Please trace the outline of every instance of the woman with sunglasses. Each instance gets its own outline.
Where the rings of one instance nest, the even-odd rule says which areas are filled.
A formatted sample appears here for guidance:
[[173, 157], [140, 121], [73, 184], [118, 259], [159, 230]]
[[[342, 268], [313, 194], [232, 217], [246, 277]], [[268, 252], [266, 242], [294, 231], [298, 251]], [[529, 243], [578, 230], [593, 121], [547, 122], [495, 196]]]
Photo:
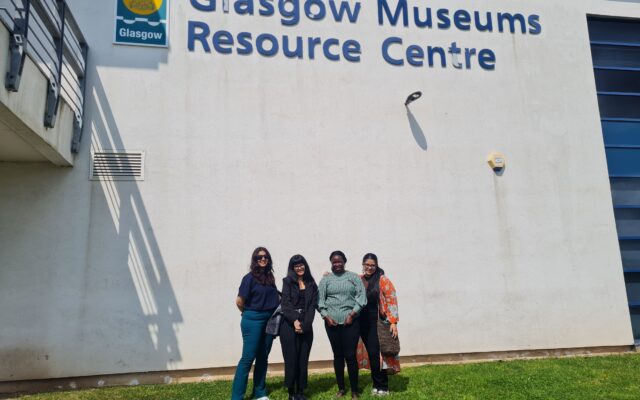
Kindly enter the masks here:
[[344, 368], [346, 360], [351, 390], [352, 399], [358, 399], [359, 392], [358, 387], [358, 366], [356, 358], [356, 350], [360, 333], [358, 315], [367, 302], [365, 289], [362, 281], [358, 275], [344, 269], [347, 259], [342, 251], [334, 251], [330, 256], [332, 273], [323, 277], [319, 284], [319, 295], [318, 308], [325, 322], [325, 326], [333, 352], [334, 360], [334, 368], [338, 389], [337, 397], [343, 397], [345, 393]]
[[399, 356], [381, 355], [377, 326], [379, 317], [388, 322], [391, 336], [397, 339], [398, 335], [397, 324], [399, 319], [396, 294], [394, 286], [391, 281], [387, 278], [383, 269], [379, 267], [377, 255], [368, 252], [363, 258], [363, 275], [362, 279], [366, 288], [367, 304], [362, 310], [360, 320], [360, 335], [366, 351], [359, 345], [358, 350], [358, 359], [360, 368], [370, 368], [373, 384], [372, 395], [383, 396], [389, 395], [388, 372], [395, 373], [400, 371]]
[[287, 277], [283, 279], [281, 306], [284, 320], [280, 328], [280, 338], [285, 366], [285, 375], [284, 379], [289, 395], [289, 400], [305, 400], [304, 391], [307, 387], [308, 363], [314, 335], [312, 326], [318, 301], [318, 288], [312, 275], [306, 259], [300, 255], [294, 255], [289, 262]]
[[248, 376], [252, 365], [255, 359], [252, 398], [260, 400], [268, 400], [266, 389], [266, 378], [268, 359], [272, 344], [273, 336], [265, 333], [265, 328], [268, 320], [280, 303], [278, 292], [276, 287], [271, 256], [265, 247], [259, 247], [254, 250], [251, 260], [250, 272], [243, 277], [235, 304], [242, 313], [241, 322], [241, 328], [243, 339], [242, 355], [237, 367], [232, 386], [232, 400], [240, 400], [244, 399], [248, 381]]

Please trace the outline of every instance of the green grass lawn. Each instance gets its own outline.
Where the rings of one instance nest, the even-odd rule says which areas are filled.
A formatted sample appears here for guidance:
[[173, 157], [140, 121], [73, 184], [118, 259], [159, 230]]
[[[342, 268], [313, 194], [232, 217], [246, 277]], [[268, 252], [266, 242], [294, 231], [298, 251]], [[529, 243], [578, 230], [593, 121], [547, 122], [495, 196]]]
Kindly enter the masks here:
[[[391, 399], [564, 399], [623, 399], [640, 400], [640, 353], [616, 356], [499, 362], [457, 365], [435, 365], [404, 369], [401, 374], [390, 377]], [[22, 397], [21, 400], [54, 400], [155, 399], [187, 400], [206, 399], [228, 399], [231, 386], [229, 381], [207, 383], [109, 388], [83, 391], [63, 392]], [[312, 375], [307, 393], [311, 399], [333, 399], [337, 389], [333, 375]], [[283, 378], [269, 379], [270, 399], [287, 399], [286, 391], [282, 386]], [[360, 385], [363, 399], [371, 399], [371, 382], [369, 373], [361, 373]]]

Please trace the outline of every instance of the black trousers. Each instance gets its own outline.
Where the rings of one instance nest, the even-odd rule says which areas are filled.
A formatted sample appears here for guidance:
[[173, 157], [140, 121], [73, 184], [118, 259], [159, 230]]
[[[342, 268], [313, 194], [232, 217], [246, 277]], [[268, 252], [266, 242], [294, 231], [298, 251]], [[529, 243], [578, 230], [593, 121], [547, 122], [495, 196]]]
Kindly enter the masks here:
[[377, 319], [362, 315], [360, 323], [360, 335], [367, 350], [370, 363], [371, 372], [373, 383], [373, 387], [376, 389], [388, 391], [388, 378], [387, 371], [381, 369], [379, 340], [377, 330]]
[[358, 368], [356, 356], [357, 346], [360, 333], [360, 325], [357, 317], [352, 324], [348, 326], [342, 325], [335, 327], [330, 327], [325, 322], [325, 326], [332, 349], [334, 357], [334, 369], [338, 386], [340, 390], [345, 390], [344, 371], [345, 361], [346, 361], [351, 390], [352, 393], [359, 393], [358, 386]]
[[290, 394], [298, 393], [302, 393], [307, 386], [308, 376], [308, 365], [309, 357], [313, 341], [313, 331], [297, 334], [292, 324], [288, 323], [287, 321], [283, 321], [280, 330], [280, 338], [285, 366], [285, 385], [288, 389]]

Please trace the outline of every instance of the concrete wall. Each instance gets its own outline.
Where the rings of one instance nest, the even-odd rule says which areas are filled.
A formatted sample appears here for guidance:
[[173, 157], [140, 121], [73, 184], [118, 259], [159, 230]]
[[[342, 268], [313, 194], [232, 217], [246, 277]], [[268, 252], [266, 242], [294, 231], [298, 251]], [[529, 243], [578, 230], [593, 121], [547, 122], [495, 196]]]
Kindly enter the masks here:
[[[428, 6], [541, 14], [544, 34], [536, 36], [449, 31], [421, 31], [377, 26], [375, 3], [365, 3], [358, 25], [303, 21], [295, 28], [282, 28], [276, 19], [196, 12], [186, 1], [171, 4], [171, 49], [112, 46], [113, 2], [69, 2], [91, 46], [84, 145], [72, 171], [44, 165], [0, 164], [0, 316], [0, 380], [6, 380], [213, 367], [235, 365], [240, 354], [239, 314], [232, 303], [254, 247], [265, 244], [274, 256], [278, 278], [284, 277], [288, 258], [298, 252], [306, 256], [316, 277], [329, 268], [328, 253], [339, 247], [349, 256], [348, 269], [359, 271], [362, 254], [374, 251], [398, 290], [401, 316], [400, 329], [404, 354], [435, 354], [629, 345], [633, 342], [613, 214], [587, 33], [586, 14], [591, 12], [640, 17], [638, 4], [607, 1], [531, 2], [438, 0]], [[205, 20], [215, 29], [358, 38], [368, 55], [358, 64], [214, 54], [186, 50], [186, 20]], [[383, 62], [377, 51], [381, 40], [394, 34], [415, 43], [491, 47], [499, 57], [496, 71], [393, 67]], [[93, 182], [88, 180], [90, 149], [146, 150], [146, 179], [142, 182]], [[485, 161], [491, 151], [503, 151], [509, 163], [503, 176], [494, 175]], [[312, 359], [329, 359], [330, 347], [318, 320]], [[414, 90], [423, 90], [425, 95], [406, 112], [403, 101]], [[270, 360], [282, 360], [277, 342]]]

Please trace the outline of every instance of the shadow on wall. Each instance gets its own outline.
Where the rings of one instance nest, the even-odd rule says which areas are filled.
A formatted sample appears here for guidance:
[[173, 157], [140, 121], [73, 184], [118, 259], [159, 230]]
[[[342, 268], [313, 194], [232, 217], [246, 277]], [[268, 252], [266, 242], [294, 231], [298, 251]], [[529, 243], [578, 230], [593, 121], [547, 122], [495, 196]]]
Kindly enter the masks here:
[[407, 111], [407, 116], [412, 134], [416, 142], [421, 149], [425, 151], [428, 149], [428, 143], [424, 133], [420, 125], [415, 117], [409, 108], [410, 107], [406, 107]]
[[[86, 365], [97, 369], [96, 374], [171, 370], [182, 359], [176, 333], [183, 320], [159, 245], [137, 181], [91, 181], [91, 217], [89, 231], [84, 312], [80, 322]], [[116, 46], [111, 43], [114, 31], [114, 18], [93, 18], [94, 15], [114, 16], [116, 2], [89, 2], [78, 0], [68, 0], [76, 15], [91, 47], [87, 74], [89, 78], [85, 102], [85, 138], [81, 150], [85, 155], [89, 152], [88, 145], [93, 150], [128, 150], [128, 145], [124, 143], [97, 68], [120, 67], [157, 70], [161, 65], [167, 63], [168, 51], [134, 46]]]
[[87, 88], [85, 129], [86, 133], [74, 168], [59, 168], [47, 163], [0, 165], [0, 304], [0, 381], [8, 381], [149, 371], [164, 371], [176, 368], [182, 359], [177, 337], [183, 318], [139, 185], [132, 181], [88, 181], [89, 148], [126, 149], [95, 66], [89, 72], [90, 84]]
[[[94, 358], [99, 359], [102, 366], [112, 370], [105, 373], [175, 370], [175, 363], [181, 359], [176, 332], [183, 320], [152, 225], [137, 183], [133, 181], [93, 181], [92, 186], [92, 219], [89, 232], [90, 236], [87, 279], [92, 287], [88, 286], [85, 339], [90, 343]], [[84, 122], [91, 133], [90, 143], [93, 150], [128, 149], [121, 137], [98, 72], [94, 68], [91, 73], [93, 85], [88, 91], [87, 101], [94, 110], [86, 114], [92, 118]], [[103, 224], [109, 220], [113, 224]]]
[[175, 369], [182, 358], [176, 334], [183, 320], [159, 245], [137, 182], [113, 181], [89, 182], [87, 169], [89, 148], [126, 149], [96, 67], [126, 67], [156, 70], [167, 61], [168, 51], [112, 45], [114, 2], [69, 0], [69, 4], [90, 45], [85, 107], [84, 135], [74, 168], [59, 168], [47, 163], [0, 163], [0, 200], [0, 310], [3, 320], [0, 324], [0, 381], [6, 381]]

